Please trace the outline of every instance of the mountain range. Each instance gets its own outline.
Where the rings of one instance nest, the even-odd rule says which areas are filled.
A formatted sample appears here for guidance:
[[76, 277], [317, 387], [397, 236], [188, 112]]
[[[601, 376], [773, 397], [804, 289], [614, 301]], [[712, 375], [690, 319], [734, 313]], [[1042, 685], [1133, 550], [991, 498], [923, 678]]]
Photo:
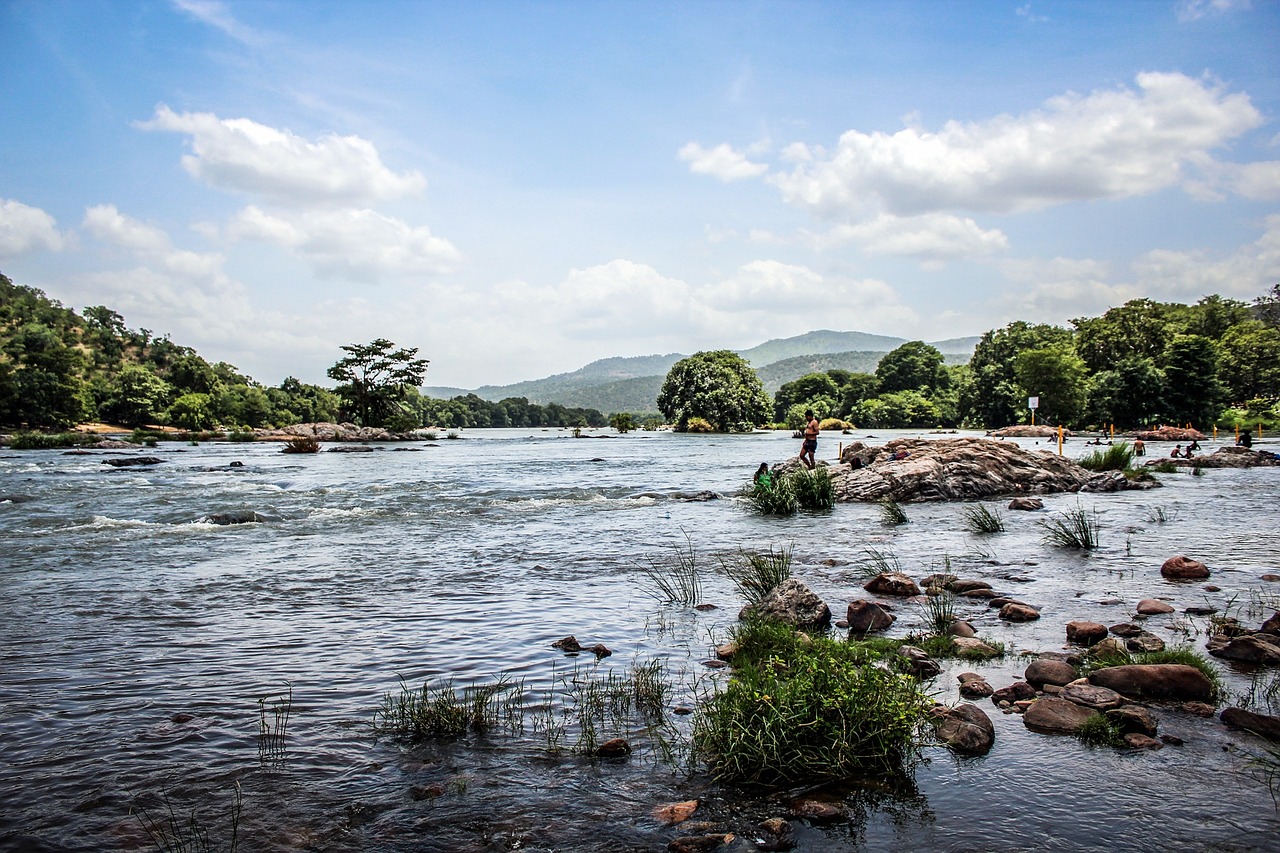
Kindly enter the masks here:
[[[521, 396], [536, 404], [558, 403], [564, 406], [594, 408], [602, 412], [656, 412], [656, 398], [669, 369], [687, 354], [673, 354], [607, 358], [594, 361], [575, 371], [507, 385], [486, 385], [472, 390], [448, 387], [423, 387], [422, 394], [437, 398], [448, 398], [473, 393], [485, 400], [495, 401]], [[907, 339], [863, 333], [819, 330], [792, 337], [769, 340], [752, 348], [737, 351], [756, 371], [770, 396], [782, 385], [806, 374], [834, 369], [873, 373], [881, 357], [904, 343]], [[949, 364], [967, 363], [979, 337], [963, 337], [931, 342]]]

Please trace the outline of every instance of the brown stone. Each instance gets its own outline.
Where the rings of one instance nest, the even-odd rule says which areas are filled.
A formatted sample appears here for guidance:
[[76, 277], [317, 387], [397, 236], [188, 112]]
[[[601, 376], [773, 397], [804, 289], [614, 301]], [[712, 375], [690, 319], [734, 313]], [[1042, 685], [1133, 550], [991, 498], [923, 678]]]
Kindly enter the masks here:
[[760, 837], [756, 839], [756, 847], [761, 850], [768, 851], [787, 851], [792, 849], [796, 846], [795, 831], [790, 822], [783, 818], [773, 817], [762, 821], [758, 826]]
[[1141, 615], [1160, 615], [1174, 612], [1174, 608], [1167, 603], [1156, 599], [1145, 599], [1138, 602], [1136, 612]]
[[946, 585], [947, 589], [956, 594], [962, 594], [976, 590], [991, 590], [991, 584], [985, 581], [973, 579], [954, 579]]
[[1036, 689], [1026, 682], [1020, 681], [1001, 689], [994, 691], [991, 697], [993, 704], [999, 705], [1002, 701], [1012, 703], [1020, 700], [1034, 698], [1036, 693]]
[[975, 637], [967, 637], [955, 636], [952, 641], [954, 650], [957, 654], [975, 657], [987, 658], [1000, 656], [1000, 652]]
[[1142, 633], [1144, 629], [1138, 625], [1131, 623], [1120, 623], [1109, 627], [1109, 632], [1118, 637], [1127, 638], [1136, 636]]
[[716, 834], [715, 835], [687, 836], [674, 839], [669, 842], [667, 849], [670, 853], [708, 853], [733, 842], [734, 834]]
[[1249, 731], [1261, 737], [1274, 741], [1280, 741], [1280, 717], [1255, 713], [1236, 707], [1228, 707], [1221, 712], [1221, 720], [1231, 726]]
[[1225, 646], [1209, 649], [1210, 654], [1220, 658], [1247, 663], [1266, 665], [1280, 665], [1280, 637], [1270, 634], [1251, 634], [1231, 639]]
[[874, 602], [863, 599], [856, 599], [849, 602], [847, 613], [848, 628], [852, 632], [859, 635], [886, 629], [892, 625], [896, 617]]
[[1018, 511], [1034, 511], [1043, 509], [1044, 505], [1042, 499], [1029, 497], [1014, 497], [1008, 505], [1008, 509]]
[[1040, 612], [1033, 607], [1024, 603], [1011, 601], [1000, 608], [999, 617], [1008, 621], [1023, 622], [1036, 620], [1040, 618]]
[[802, 582], [795, 578], [788, 578], [768, 593], [758, 602], [743, 608], [739, 618], [746, 618], [752, 615], [785, 623], [800, 628], [822, 628], [830, 625], [831, 615], [829, 607]]
[[889, 572], [881, 574], [864, 584], [864, 589], [875, 594], [905, 597], [917, 596], [921, 594], [921, 590], [913, 580], [901, 572]]
[[976, 637], [976, 631], [970, 622], [963, 620], [957, 620], [949, 627], [949, 632], [953, 637], [968, 638], [972, 638]]
[[693, 800], [685, 801], [657, 806], [653, 811], [653, 815], [656, 820], [667, 825], [674, 825], [686, 821], [692, 816], [699, 806], [699, 800]]
[[1091, 717], [1095, 712], [1058, 697], [1046, 696], [1035, 701], [1028, 709], [1023, 717], [1024, 723], [1028, 729], [1049, 733], [1071, 734], [1077, 731], [1082, 724]]
[[1167, 559], [1161, 567], [1161, 573], [1165, 578], [1176, 580], [1201, 579], [1209, 577], [1210, 572], [1205, 564], [1182, 555]]
[[622, 757], [630, 754], [631, 748], [628, 742], [622, 738], [614, 738], [601, 743], [596, 749], [595, 754], [600, 757]]
[[987, 753], [993, 744], [995, 734], [993, 725], [989, 717], [975, 705], [964, 703], [945, 710], [935, 722], [937, 738], [954, 750], [965, 754], [978, 755]]
[[1162, 741], [1141, 733], [1135, 732], [1130, 732], [1123, 736], [1126, 746], [1135, 749], [1144, 749], [1155, 750], [1162, 749], [1164, 745]]
[[1119, 693], [1107, 688], [1086, 683], [1084, 684], [1075, 683], [1065, 686], [1060, 697], [1080, 706], [1103, 712], [1119, 707], [1123, 704], [1123, 700]]
[[1106, 711], [1106, 716], [1119, 728], [1122, 733], [1136, 732], [1151, 736], [1156, 736], [1158, 728], [1158, 721], [1149, 709], [1136, 705], [1125, 705], [1120, 707], [1110, 709]]
[[716, 647], [716, 654], [719, 659], [729, 661], [739, 650], [739, 644], [732, 640]]
[[551, 647], [559, 649], [568, 653], [577, 653], [583, 651], [583, 647], [579, 644], [574, 635], [570, 635], [553, 643]]
[[850, 817], [850, 813], [843, 800], [834, 796], [819, 794], [812, 794], [790, 801], [792, 816], [809, 820], [816, 823], [830, 823], [847, 821]]
[[1075, 680], [1077, 676], [1075, 669], [1069, 664], [1063, 661], [1041, 658], [1028, 665], [1024, 674], [1025, 680], [1034, 687], [1039, 688], [1046, 684], [1065, 685]]
[[1146, 631], [1142, 631], [1126, 640], [1126, 646], [1129, 651], [1144, 653], [1150, 653], [1162, 651], [1166, 648], [1163, 640], [1156, 635]]
[[1260, 633], [1276, 635], [1280, 635], [1280, 611], [1275, 611], [1271, 617], [1264, 621], [1260, 629]]
[[1125, 646], [1120, 640], [1114, 637], [1109, 637], [1091, 646], [1087, 651], [1086, 656], [1091, 659], [1120, 656], [1125, 656], [1127, 653]]
[[1071, 621], [1066, 624], [1066, 634], [1067, 642], [1079, 645], [1091, 646], [1107, 637], [1108, 628], [1100, 623], [1089, 621]]
[[1090, 683], [1109, 688], [1124, 695], [1147, 698], [1203, 701], [1212, 697], [1213, 685], [1206, 676], [1194, 667], [1182, 664], [1146, 664], [1109, 667], [1094, 671], [1089, 677]]
[[994, 693], [994, 688], [984, 679], [978, 676], [978, 678], [962, 681], [959, 688], [959, 692], [962, 697], [973, 699], [984, 698], [990, 696]]

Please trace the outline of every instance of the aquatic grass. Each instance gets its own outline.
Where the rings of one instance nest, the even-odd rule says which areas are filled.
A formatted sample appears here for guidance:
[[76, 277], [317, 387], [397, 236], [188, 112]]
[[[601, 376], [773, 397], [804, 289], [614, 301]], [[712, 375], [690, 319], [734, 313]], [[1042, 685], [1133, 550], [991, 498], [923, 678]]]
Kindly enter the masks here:
[[[259, 734], [258, 749], [260, 762], [282, 762], [286, 756], [288, 724], [292, 713], [293, 692], [291, 683], [285, 680], [286, 692], [273, 696], [264, 696], [258, 700], [259, 712]], [[268, 721], [268, 709], [272, 717]]]
[[1059, 547], [1081, 550], [1091, 550], [1097, 548], [1099, 543], [1096, 512], [1092, 515], [1081, 508], [1071, 509], [1041, 523], [1046, 532], [1045, 541]]
[[234, 785], [231, 806], [228, 817], [227, 838], [225, 843], [214, 844], [208, 827], [195, 808], [184, 816], [179, 815], [167, 792], [162, 791], [159, 797], [160, 812], [154, 814], [136, 798], [130, 807], [130, 812], [139, 822], [156, 850], [160, 853], [213, 853], [224, 850], [228, 853], [235, 853], [238, 847], [238, 832], [244, 797], [237, 781]]
[[1003, 516], [998, 510], [994, 511], [984, 504], [976, 504], [965, 508], [963, 512], [966, 527], [974, 534], [991, 534], [1003, 532], [1005, 527]]
[[1083, 721], [1073, 734], [1084, 743], [1100, 746], [1123, 747], [1125, 743], [1119, 727], [1116, 723], [1102, 713], [1094, 713]]
[[1280, 670], [1267, 672], [1257, 668], [1251, 675], [1247, 692], [1236, 692], [1234, 704], [1242, 708], [1272, 715], [1280, 714]]
[[800, 505], [793, 479], [789, 476], [775, 477], [770, 485], [756, 484], [749, 487], [746, 497], [755, 510], [764, 515], [789, 516], [795, 513]]
[[1206, 472], [1205, 468], [1200, 465], [1191, 465], [1191, 475], [1198, 477], [1205, 476]]
[[771, 545], [767, 552], [753, 552], [744, 550], [730, 558], [721, 559], [722, 573], [731, 580], [738, 591], [750, 604], [755, 604], [781, 583], [791, 577], [791, 567], [793, 556], [793, 546], [775, 548]]
[[1147, 470], [1154, 473], [1169, 474], [1177, 473], [1179, 467], [1167, 459], [1152, 465], [1147, 466]]
[[690, 535], [682, 530], [685, 540], [685, 546], [673, 545], [671, 559], [648, 558], [647, 565], [638, 567], [640, 571], [653, 585], [644, 590], [645, 594], [659, 602], [686, 605], [696, 605], [701, 597], [701, 584], [699, 563], [696, 549]]
[[285, 442], [281, 449], [281, 453], [304, 454], [318, 453], [320, 449], [320, 444], [318, 440], [312, 437], [296, 437]]
[[869, 547], [863, 549], [863, 558], [854, 564], [858, 574], [864, 577], [871, 578], [887, 573], [901, 572], [900, 563], [892, 551], [883, 551]]
[[1151, 506], [1146, 508], [1146, 520], [1151, 523], [1156, 524], [1165, 524], [1176, 520], [1177, 516], [1177, 511], [1171, 511], [1162, 505]]
[[718, 683], [714, 694], [704, 700], [693, 724], [694, 753], [707, 763], [715, 780], [726, 784], [770, 788], [847, 779], [855, 775], [900, 769], [911, 753], [915, 734], [930, 702], [911, 679], [869, 663], [862, 647], [821, 636], [801, 640], [792, 628], [747, 622], [736, 628], [733, 638], [740, 648], [734, 658], [734, 679]]
[[523, 694], [524, 682], [503, 673], [493, 683], [468, 687], [460, 692], [454, 688], [452, 680], [445, 680], [433, 686], [430, 682], [424, 682], [421, 688], [413, 689], [401, 680], [399, 694], [387, 693], [380, 708], [374, 713], [374, 732], [416, 741], [436, 737], [460, 737], [469, 731], [484, 732], [498, 725], [504, 710], [517, 713], [520, 705], [498, 701], [503, 694], [513, 690]]
[[1094, 451], [1077, 460], [1077, 464], [1089, 471], [1097, 472], [1106, 471], [1117, 471], [1126, 472], [1131, 470], [1134, 457], [1134, 452], [1132, 446], [1125, 442], [1120, 442], [1102, 450]]
[[938, 594], [927, 596], [923, 606], [926, 626], [936, 635], [948, 635], [957, 618], [955, 608], [955, 597], [951, 592], [944, 590]]
[[909, 523], [909, 518], [898, 502], [892, 499], [885, 499], [880, 502], [880, 515], [882, 523], [888, 526], [896, 526]]
[[797, 503], [801, 508], [809, 510], [827, 510], [832, 508], [835, 502], [834, 487], [826, 467], [819, 467], [812, 470], [797, 470], [783, 478], [790, 481], [795, 492]]
[[56, 449], [80, 446], [97, 440], [97, 436], [90, 436], [79, 433], [69, 432], [50, 434], [26, 431], [21, 431], [13, 434], [9, 439], [9, 448], [15, 450], [38, 449]]

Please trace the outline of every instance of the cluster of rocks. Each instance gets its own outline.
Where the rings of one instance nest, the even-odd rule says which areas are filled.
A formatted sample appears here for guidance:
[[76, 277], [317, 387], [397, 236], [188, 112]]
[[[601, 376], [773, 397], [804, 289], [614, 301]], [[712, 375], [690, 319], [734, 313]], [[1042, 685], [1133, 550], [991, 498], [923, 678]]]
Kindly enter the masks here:
[[[837, 501], [850, 502], [959, 500], [1069, 492], [1100, 492], [1148, 488], [1159, 484], [1154, 479], [1130, 480], [1120, 472], [1090, 472], [1070, 459], [1049, 451], [1029, 450], [1010, 442], [972, 437], [945, 439], [900, 438], [878, 447], [856, 441], [843, 449], [839, 465], [827, 466]], [[784, 473], [799, 467], [798, 459], [781, 463], [776, 469]]]
[[1244, 628], [1235, 617], [1225, 617], [1214, 622], [1216, 629], [1207, 642], [1208, 653], [1213, 656], [1242, 663], [1269, 666], [1280, 666], [1280, 611], [1268, 618], [1256, 631]]
[[376, 442], [410, 440], [426, 436], [425, 432], [396, 433], [379, 427], [361, 427], [349, 422], [340, 423], [318, 422], [299, 424], [273, 429], [254, 429], [255, 440], [274, 441], [286, 441], [297, 438], [310, 438], [324, 442], [363, 442], [372, 441]]
[[1280, 466], [1280, 457], [1273, 453], [1234, 446], [1225, 446], [1217, 449], [1214, 453], [1190, 458], [1174, 457], [1155, 457], [1148, 459], [1145, 466], [1171, 465], [1182, 468], [1244, 468]]
[[[1013, 425], [987, 432], [987, 435], [996, 438], [1056, 438], [1058, 434], [1058, 427], [1047, 425]], [[1063, 429], [1063, 437], [1070, 437], [1074, 435], [1072, 431]]]
[[1136, 431], [1134, 437], [1145, 442], [1154, 441], [1168, 441], [1181, 442], [1206, 440], [1207, 436], [1199, 431], [1191, 428], [1184, 428], [1168, 426], [1162, 426], [1154, 430]]

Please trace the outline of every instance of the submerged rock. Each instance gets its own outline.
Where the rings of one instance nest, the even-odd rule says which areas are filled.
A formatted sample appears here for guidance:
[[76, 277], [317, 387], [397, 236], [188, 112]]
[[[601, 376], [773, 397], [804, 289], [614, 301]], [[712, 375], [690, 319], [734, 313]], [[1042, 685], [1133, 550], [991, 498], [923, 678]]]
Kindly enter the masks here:
[[995, 733], [993, 725], [986, 713], [973, 704], [963, 703], [952, 708], [948, 708], [938, 713], [935, 720], [936, 734], [939, 740], [954, 750], [967, 754], [978, 755], [987, 753], [993, 745]]
[[787, 851], [793, 849], [796, 845], [795, 831], [791, 823], [784, 818], [774, 817], [763, 821], [758, 825], [759, 835], [755, 840], [755, 844], [758, 849], [766, 851]]
[[895, 616], [876, 603], [863, 599], [856, 599], [849, 602], [846, 619], [847, 626], [851, 633], [861, 635], [886, 629], [896, 620]]
[[1158, 728], [1158, 720], [1149, 709], [1136, 705], [1124, 705], [1106, 711], [1106, 716], [1124, 733], [1136, 732], [1150, 736], [1156, 736]]
[[1209, 653], [1213, 656], [1229, 660], [1265, 665], [1280, 665], [1280, 637], [1270, 634], [1252, 634], [1234, 638], [1221, 647], [1209, 647]]
[[249, 510], [235, 510], [208, 514], [199, 518], [196, 523], [216, 524], [225, 526], [256, 523], [266, 523], [277, 519]]
[[115, 458], [104, 459], [101, 464], [117, 468], [126, 467], [147, 466], [161, 464], [164, 460], [151, 456], [135, 456], [131, 457]]
[[1100, 623], [1089, 621], [1071, 621], [1066, 624], [1066, 636], [1067, 642], [1079, 645], [1090, 646], [1106, 638], [1109, 629]]
[[921, 594], [921, 590], [911, 578], [900, 572], [887, 572], [879, 575], [864, 584], [864, 589], [875, 594], [905, 597], [917, 596]]
[[794, 578], [789, 578], [770, 591], [758, 603], [744, 607], [740, 613], [740, 619], [753, 615], [783, 622], [799, 628], [825, 628], [831, 622], [831, 613], [828, 606], [802, 582]]

